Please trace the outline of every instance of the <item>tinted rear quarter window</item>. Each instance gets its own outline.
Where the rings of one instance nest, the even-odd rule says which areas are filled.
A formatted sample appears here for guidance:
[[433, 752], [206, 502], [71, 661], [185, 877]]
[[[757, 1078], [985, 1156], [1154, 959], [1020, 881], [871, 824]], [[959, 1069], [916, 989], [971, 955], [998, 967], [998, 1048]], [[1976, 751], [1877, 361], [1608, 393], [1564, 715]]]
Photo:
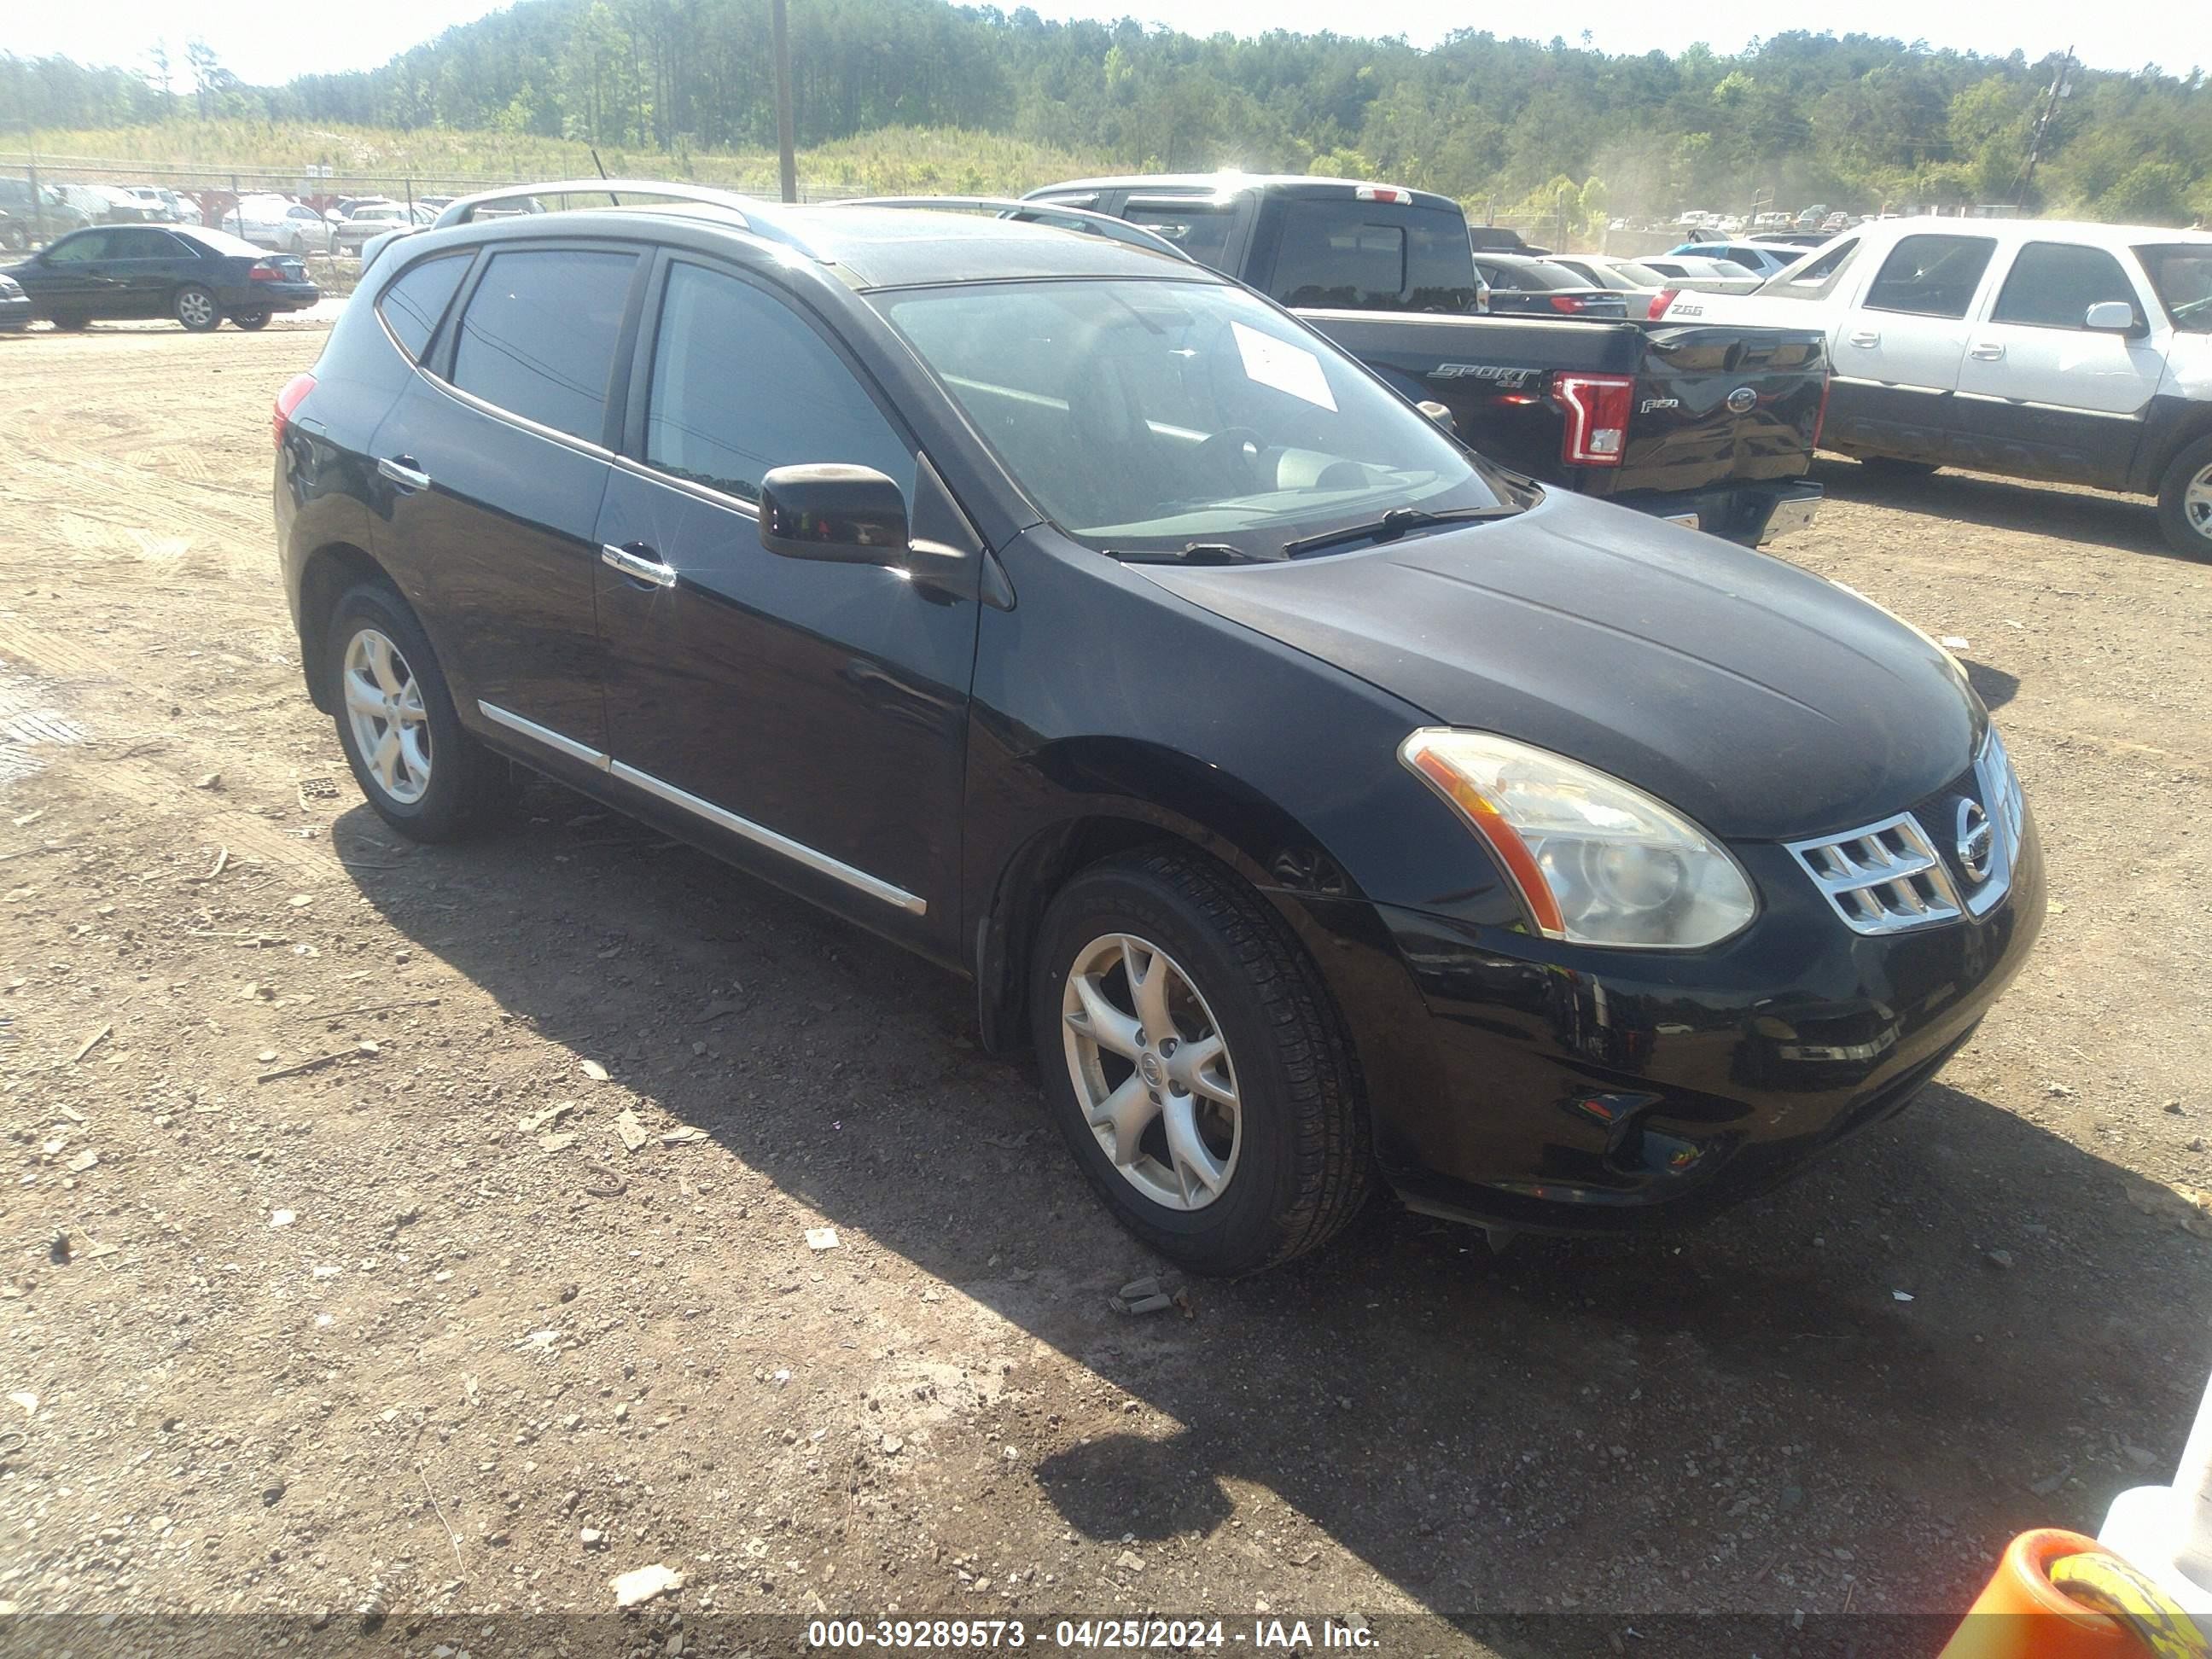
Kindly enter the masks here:
[[471, 255], [462, 252], [428, 258], [410, 267], [386, 288], [377, 302], [378, 313], [398, 343], [410, 358], [419, 360], [470, 264]]
[[1153, 230], [1197, 262], [1218, 270], [1226, 270], [1225, 254], [1233, 215], [1228, 206], [1206, 204], [1174, 204], [1133, 200], [1126, 208], [1122, 216], [1131, 222]]
[[1945, 318], [1965, 317], [1996, 246], [1994, 239], [1923, 233], [1902, 238], [1890, 252], [1869, 289], [1864, 302], [1866, 308]]
[[462, 315], [453, 374], [453, 384], [479, 398], [548, 428], [595, 443], [604, 441], [607, 390], [636, 256], [629, 253], [568, 249], [532, 249], [494, 254]]
[[2136, 292], [2116, 258], [2106, 250], [2076, 244], [2033, 241], [2021, 248], [1990, 313], [1994, 322], [2053, 328], [2083, 329], [2087, 307], [2104, 301], [2122, 301], [2138, 310]]

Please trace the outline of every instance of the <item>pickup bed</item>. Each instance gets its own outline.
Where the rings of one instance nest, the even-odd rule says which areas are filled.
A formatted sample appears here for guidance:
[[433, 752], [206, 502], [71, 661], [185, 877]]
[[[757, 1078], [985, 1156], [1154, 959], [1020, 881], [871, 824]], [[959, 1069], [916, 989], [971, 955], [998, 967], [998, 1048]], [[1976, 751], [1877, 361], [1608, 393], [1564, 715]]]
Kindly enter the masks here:
[[1485, 316], [1463, 213], [1450, 198], [1395, 186], [1322, 179], [1226, 175], [1122, 178], [1073, 181], [1030, 192], [1030, 198], [1109, 214], [1153, 230], [1196, 259], [1242, 280], [1292, 309], [1416, 402], [1442, 405], [1468, 445], [1543, 482], [1674, 519], [1752, 546], [1810, 524], [1821, 491], [1806, 481], [1828, 386], [1825, 340], [1820, 330], [1638, 321]]

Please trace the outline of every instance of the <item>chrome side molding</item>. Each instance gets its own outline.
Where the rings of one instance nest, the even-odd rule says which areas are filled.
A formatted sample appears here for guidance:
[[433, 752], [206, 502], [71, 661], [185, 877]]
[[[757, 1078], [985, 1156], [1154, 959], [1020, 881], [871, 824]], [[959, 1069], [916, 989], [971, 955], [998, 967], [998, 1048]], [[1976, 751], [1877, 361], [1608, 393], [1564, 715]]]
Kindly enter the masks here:
[[751, 842], [914, 915], [925, 915], [928, 908], [925, 899], [820, 851], [715, 805], [597, 750], [480, 699], [477, 706], [485, 719], [570, 757], [578, 760]]

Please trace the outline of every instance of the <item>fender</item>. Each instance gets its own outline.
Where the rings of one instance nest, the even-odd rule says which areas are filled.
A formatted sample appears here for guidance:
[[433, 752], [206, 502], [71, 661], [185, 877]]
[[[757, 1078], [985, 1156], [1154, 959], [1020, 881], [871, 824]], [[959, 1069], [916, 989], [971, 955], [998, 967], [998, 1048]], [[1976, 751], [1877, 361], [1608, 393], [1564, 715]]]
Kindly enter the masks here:
[[2212, 386], [2208, 386], [2202, 396], [2191, 397], [2163, 391], [2153, 397], [2145, 409], [2143, 423], [2124, 488], [2132, 493], [2157, 495], [2166, 468], [2183, 448], [2212, 433]]
[[970, 737], [970, 788], [985, 780], [992, 793], [1020, 804], [988, 844], [970, 843], [967, 852], [967, 902], [981, 1031], [986, 1048], [1004, 1053], [1027, 1042], [1024, 1017], [1031, 939], [1052, 895], [1073, 872], [1114, 853], [1168, 837], [1192, 845], [1236, 871], [1261, 891], [1312, 949], [1317, 939], [1305, 898], [1364, 900], [1350, 875], [1311, 832], [1259, 789], [1224, 771], [1164, 746], [1128, 738], [1071, 738], [1018, 755], [980, 721]]

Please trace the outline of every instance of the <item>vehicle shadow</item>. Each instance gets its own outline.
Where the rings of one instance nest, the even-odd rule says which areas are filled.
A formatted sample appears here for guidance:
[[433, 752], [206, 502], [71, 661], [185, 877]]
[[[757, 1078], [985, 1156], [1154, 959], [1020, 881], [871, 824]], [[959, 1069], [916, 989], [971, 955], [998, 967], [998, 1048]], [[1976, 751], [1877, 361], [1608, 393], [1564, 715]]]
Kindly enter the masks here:
[[1878, 472], [1851, 460], [1825, 454], [1818, 457], [1809, 475], [1833, 501], [1859, 502], [1990, 528], [2054, 537], [2123, 551], [2194, 562], [2166, 544], [2157, 525], [2154, 505], [2148, 499], [1947, 470], [1928, 477], [1899, 477]]
[[[448, 963], [543, 1037], [605, 1063], [640, 1103], [700, 1128], [798, 1202], [958, 1290], [1127, 1396], [1107, 1427], [1050, 1452], [992, 1501], [1047, 1506], [1046, 1519], [1091, 1540], [1176, 1547], [1202, 1537], [1258, 1563], [1277, 1608], [1329, 1607], [1331, 1544], [1359, 1558], [1419, 1607], [1462, 1621], [1503, 1613], [1963, 1607], [2008, 1535], [2034, 1523], [2094, 1529], [2113, 1493], [2171, 1468], [2212, 1352], [2210, 1246], [2146, 1212], [2172, 1194], [1970, 1091], [1942, 1085], [1787, 1188], [1693, 1232], [1610, 1241], [1523, 1240], [1495, 1256], [1481, 1235], [1377, 1203], [1330, 1249], [1271, 1275], [1191, 1286], [1189, 1316], [1117, 1317], [1107, 1304], [1117, 1285], [1158, 1265], [1108, 1220], [1042, 1115], [1033, 1071], [974, 1049], [969, 987], [782, 894], [544, 784], [511, 835], [471, 847], [404, 852], [363, 807], [335, 826], [360, 891], [415, 946]], [[674, 1182], [666, 1161], [645, 1153], [623, 1166], [633, 1182]]]

